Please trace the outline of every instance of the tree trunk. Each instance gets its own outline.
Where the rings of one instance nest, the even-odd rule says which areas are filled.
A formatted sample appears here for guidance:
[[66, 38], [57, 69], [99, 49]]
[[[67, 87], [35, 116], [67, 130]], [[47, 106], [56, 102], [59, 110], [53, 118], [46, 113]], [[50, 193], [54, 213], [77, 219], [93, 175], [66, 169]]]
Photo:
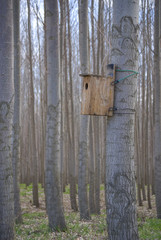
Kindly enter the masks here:
[[[79, 166], [78, 187], [78, 196], [79, 202], [80, 218], [83, 219], [90, 219], [88, 202], [87, 191], [87, 174], [88, 152], [88, 142], [89, 124], [89, 120], [88, 116], [81, 116], [80, 125], [80, 129], [79, 148], [79, 152], [78, 156], [79, 162]], [[89, 69], [88, 68], [88, 1], [86, 0], [80, 0], [79, 3], [79, 37], [80, 51], [81, 73], [88, 73]]]
[[95, 142], [94, 125], [94, 119], [92, 116], [90, 119], [90, 148], [89, 165], [89, 205], [90, 213], [92, 214], [96, 213], [95, 198], [95, 157], [96, 159], [95, 152]]
[[65, 154], [64, 149], [65, 151], [65, 99], [64, 94], [65, 96], [64, 79], [64, 74], [63, 70], [64, 64], [64, 14], [64, 1], [62, 0], [58, 1], [60, 2], [60, 70], [61, 88], [61, 168], [60, 166], [61, 170], [61, 186], [62, 190], [65, 190], [64, 186], [64, 177], [65, 157], [64, 159]]
[[[41, 117], [40, 122], [41, 126], [40, 129], [41, 129], [40, 133], [40, 137], [37, 136], [37, 141], [40, 142], [39, 157], [39, 159], [38, 157], [40, 163], [39, 166], [40, 166], [39, 171], [39, 180], [43, 187], [44, 185], [44, 166], [45, 148], [45, 130], [44, 132], [45, 126], [45, 106], [44, 101], [45, 103], [44, 94], [45, 96], [44, 92], [46, 80], [45, 82], [42, 76], [43, 72], [42, 67], [41, 48], [41, 43], [40, 38], [41, 38], [40, 34], [39, 23], [39, 18], [38, 16], [39, 12], [39, 8], [37, 4], [36, 7], [36, 11], [37, 17], [36, 19], [37, 23], [37, 31], [38, 49], [38, 56], [39, 64], [38, 62], [39, 70], [39, 75], [40, 83], [39, 81], [40, 87], [40, 115]], [[39, 118], [39, 115], [38, 116]], [[38, 133], [37, 134], [38, 136]]]
[[159, 71], [161, 66], [160, 62], [159, 61], [159, 56], [161, 49], [161, 45], [159, 45], [159, 44], [161, 40], [159, 30], [160, 26], [161, 28], [160, 22], [161, 22], [159, 18], [161, 7], [161, 5], [159, 1], [155, 0], [155, 30], [154, 41], [155, 39], [154, 46], [155, 53], [154, 57], [155, 77], [155, 119], [154, 146], [155, 169], [155, 191], [156, 201], [157, 217], [161, 219], [161, 149], [160, 145], [161, 141], [161, 134], [160, 121], [161, 111], [160, 107], [161, 93], [160, 77], [161, 75]]
[[32, 55], [31, 36], [31, 28], [30, 9], [30, 0], [27, 0], [28, 12], [28, 30], [29, 48], [29, 53], [30, 71], [30, 89], [31, 99], [30, 103], [31, 103], [30, 109], [31, 113], [31, 140], [32, 144], [31, 147], [31, 151], [33, 171], [32, 175], [33, 181], [33, 204], [37, 207], [39, 207], [38, 190], [38, 169], [37, 165], [38, 163], [37, 154], [36, 141], [36, 137], [35, 118], [35, 102], [34, 93], [33, 74], [33, 66]]
[[19, 0], [15, 0], [13, 3], [13, 10], [14, 30], [14, 91], [15, 95], [14, 102], [14, 107], [13, 128], [13, 139], [12, 156], [13, 174], [14, 194], [14, 210], [16, 222], [21, 223], [22, 221], [21, 211], [20, 198], [20, 190], [19, 186], [20, 174], [20, 39], [19, 20], [20, 8], [20, 4]]
[[150, 27], [151, 21], [151, 19], [149, 15], [150, 11], [149, 0], [147, 0], [147, 40], [147, 51], [146, 55], [147, 55], [146, 61], [147, 65], [147, 87], [146, 112], [146, 152], [146, 160], [147, 182], [147, 192], [148, 208], [150, 209], [152, 208], [151, 201], [151, 195], [150, 197], [151, 191], [150, 187], [151, 181], [151, 175], [150, 166], [151, 156], [150, 147], [152, 143], [151, 140], [150, 128], [151, 126], [151, 108], [150, 104], [151, 94], [150, 88], [151, 80], [151, 36], [150, 31], [151, 25]]
[[[100, 131], [100, 122], [101, 118], [99, 117], [94, 117], [95, 127], [94, 126], [95, 132], [95, 149], [96, 153], [95, 164], [95, 208], [96, 214], [100, 214], [100, 174], [101, 156], [101, 150]], [[97, 72], [96, 72], [99, 76], [100, 72], [100, 63], [101, 51], [100, 51], [102, 46], [101, 45], [101, 15], [103, 14], [101, 10], [102, 10], [101, 6], [102, 0], [99, 0], [98, 14], [98, 18], [97, 35], [98, 42], [97, 45], [97, 69], [96, 67]]]
[[12, 167], [11, 138], [12, 134], [13, 112], [13, 101], [14, 97], [13, 80], [13, 31], [13, 8], [11, 0], [2, 0], [0, 8], [0, 70], [0, 240], [14, 240], [14, 207], [13, 176]]
[[68, 114], [69, 119], [68, 124], [69, 122], [69, 137], [70, 149], [69, 168], [69, 176], [70, 190], [70, 194], [71, 206], [74, 211], [77, 211], [78, 209], [76, 199], [76, 178], [75, 159], [75, 126], [74, 115], [74, 111], [73, 100], [74, 102], [73, 93], [73, 89], [72, 70], [72, 52], [71, 41], [70, 22], [70, 15], [69, 4], [69, 0], [67, 0], [67, 4], [68, 22], [68, 41], [69, 47], [68, 45], [69, 55], [69, 104], [69, 116]]
[[93, 66], [93, 72], [94, 74], [96, 70], [96, 66], [95, 53], [95, 48], [94, 33], [94, 0], [91, 0], [91, 33], [92, 37], [91, 35], [92, 41], [92, 52]]
[[[136, 90], [137, 82], [136, 77], [132, 76], [120, 82], [115, 86], [115, 105], [118, 111], [114, 111], [114, 116], [108, 120], [107, 135], [107, 147], [106, 170], [106, 200], [107, 212], [108, 234], [110, 240], [127, 240], [131, 239], [135, 240], [138, 239], [136, 211], [135, 171], [134, 160], [134, 134], [135, 114]], [[138, 50], [137, 45], [137, 35], [139, 11], [139, 0], [135, 1], [123, 0], [121, 4], [119, 0], [113, 0], [113, 16], [112, 37], [111, 62], [117, 65], [119, 69], [133, 70], [137, 71], [137, 54]], [[118, 73], [116, 79], [120, 79], [124, 76], [130, 75], [128, 73]]]
[[141, 174], [140, 167], [141, 163], [139, 162], [141, 162], [140, 145], [140, 141], [139, 134], [140, 130], [139, 117], [137, 112], [136, 121], [136, 137], [135, 135], [136, 141], [136, 146], [135, 144], [136, 150], [136, 156], [137, 172], [137, 198], [139, 206], [143, 206], [142, 202], [141, 193]]
[[[64, 83], [64, 106], [66, 107], [64, 107], [66, 111], [63, 113], [65, 113], [64, 120], [64, 130], [65, 134], [64, 139], [64, 152], [63, 156], [65, 164], [64, 165], [65, 169], [64, 174], [64, 180], [65, 178], [64, 184], [64, 188], [65, 190], [65, 186], [68, 182], [68, 166], [69, 158], [68, 154], [69, 142], [69, 127], [68, 129], [69, 124], [68, 121], [69, 123], [68, 102], [68, 92], [67, 81], [68, 77], [67, 64], [67, 44], [66, 33], [67, 31], [66, 24], [64, 24], [64, 69], [63, 67], [64, 77], [63, 79]], [[66, 10], [66, 5], [64, 0], [64, 13]]]
[[59, 67], [59, 54], [58, 23], [58, 5], [57, 0], [46, 0], [46, 30], [47, 52], [47, 87], [48, 85], [47, 92], [48, 90], [47, 99], [47, 116], [46, 139], [46, 148], [45, 171], [45, 182], [46, 204], [48, 217], [49, 221], [49, 225], [52, 230], [65, 230], [66, 226], [64, 216], [62, 198], [61, 186], [60, 177], [60, 163], [61, 159], [60, 146], [60, 126], [61, 120], [60, 111], [61, 107], [60, 102], [61, 99], [60, 94]]
[[[95, 139], [95, 125], [94, 127], [95, 121], [94, 123], [95, 119], [93, 116], [90, 116], [90, 127], [89, 132], [90, 140], [89, 138], [90, 147], [89, 166], [89, 205], [90, 212], [91, 214], [95, 214], [96, 213], [95, 194], [95, 164], [96, 160]], [[93, 65], [92, 68], [92, 72], [95, 73], [96, 71], [95, 67], [96, 65], [95, 50], [94, 31], [94, 0], [91, 0], [91, 38], [92, 44], [91, 42], [92, 52], [92, 61]]]
[[95, 212], [96, 214], [100, 214], [100, 168], [101, 156], [100, 152], [101, 148], [100, 139], [100, 117], [96, 116], [96, 118], [94, 115], [94, 122], [95, 138], [95, 169]]

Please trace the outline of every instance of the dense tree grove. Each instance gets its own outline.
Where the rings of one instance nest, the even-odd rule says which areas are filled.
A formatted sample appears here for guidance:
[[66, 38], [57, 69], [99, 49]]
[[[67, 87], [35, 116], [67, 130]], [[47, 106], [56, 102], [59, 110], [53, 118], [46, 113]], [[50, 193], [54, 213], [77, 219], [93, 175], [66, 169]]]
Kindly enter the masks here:
[[[80, 213], [80, 220], [91, 220], [91, 214], [100, 214], [101, 209], [100, 198], [100, 185], [104, 183], [106, 200], [108, 233], [109, 238], [118, 240], [139, 239], [136, 214], [136, 205], [142, 206], [148, 200], [148, 209], [152, 208], [152, 194], [156, 197], [157, 218], [161, 218], [161, 127], [160, 71], [161, 67], [161, 3], [157, 0], [139, 0], [135, 1], [125, 0], [107, 0], [2, 0], [0, 4], [0, 189], [0, 240], [6, 240], [14, 239], [14, 218], [16, 223], [22, 223], [20, 195], [20, 183], [33, 186], [33, 203], [38, 209], [39, 205], [38, 183], [44, 188], [49, 226], [54, 231], [58, 230], [65, 231], [68, 227], [64, 218], [63, 195], [66, 185], [70, 185], [70, 201], [72, 210]], [[115, 64], [114, 104], [113, 117], [86, 115], [81, 115], [81, 109], [83, 82], [82, 75], [107, 76], [107, 64]]]

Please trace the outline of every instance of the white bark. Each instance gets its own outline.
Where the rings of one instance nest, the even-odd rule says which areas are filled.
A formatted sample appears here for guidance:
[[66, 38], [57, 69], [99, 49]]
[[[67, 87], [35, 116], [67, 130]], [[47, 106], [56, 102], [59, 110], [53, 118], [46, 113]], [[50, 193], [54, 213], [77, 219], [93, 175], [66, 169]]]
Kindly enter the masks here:
[[70, 21], [70, 15], [69, 4], [69, 0], [67, 0], [67, 4], [68, 20], [68, 41], [69, 47], [68, 45], [69, 57], [69, 93], [68, 98], [69, 96], [68, 107], [68, 120], [69, 128], [68, 126], [69, 132], [69, 146], [71, 150], [70, 149], [69, 174], [70, 194], [71, 206], [74, 211], [77, 211], [78, 209], [76, 199], [76, 167], [75, 169], [76, 162], [75, 155], [76, 157], [75, 150], [76, 152], [75, 145], [75, 128], [74, 111], [74, 107], [73, 100], [74, 102], [73, 92], [73, 88], [72, 69], [72, 53], [71, 40]]
[[91, 214], [95, 214], [96, 212], [95, 195], [95, 161], [96, 157], [95, 150], [95, 140], [94, 123], [94, 117], [91, 117], [90, 120], [90, 128], [89, 132], [91, 133], [90, 136], [90, 142], [89, 140], [90, 148], [89, 165], [89, 197], [89, 204], [90, 212]]
[[28, 12], [28, 32], [29, 50], [29, 56], [30, 74], [30, 85], [29, 89], [30, 93], [29, 99], [30, 97], [30, 115], [31, 113], [30, 118], [31, 122], [30, 123], [31, 145], [31, 155], [33, 171], [32, 173], [33, 191], [33, 204], [37, 207], [39, 207], [38, 190], [38, 158], [36, 142], [36, 136], [35, 117], [35, 100], [34, 89], [34, 85], [33, 81], [34, 81], [33, 75], [33, 71], [32, 50], [31, 31], [31, 25], [30, 6], [30, 0], [27, 0]]
[[[135, 240], [138, 239], [137, 227], [136, 210], [135, 176], [134, 167], [134, 131], [135, 115], [134, 113], [135, 109], [137, 78], [134, 76], [120, 82], [115, 87], [115, 105], [118, 109], [114, 114], [114, 116], [108, 120], [107, 135], [107, 147], [106, 170], [106, 192], [107, 218], [109, 239], [114, 240], [127, 240], [131, 239]], [[113, 18], [112, 37], [111, 62], [117, 65], [120, 69], [135, 70], [137, 71], [137, 36], [139, 5], [139, 1], [122, 0], [121, 5], [119, 0], [113, 0]], [[121, 74], [117, 74], [115, 79], [118, 79], [129, 74], [130, 73], [125, 73]]]
[[63, 209], [61, 188], [60, 179], [60, 125], [61, 121], [60, 114], [60, 92], [59, 69], [59, 57], [58, 20], [58, 5], [57, 0], [46, 0], [46, 30], [47, 52], [47, 93], [47, 116], [46, 139], [46, 148], [45, 171], [45, 184], [46, 200], [47, 212], [49, 220], [49, 225], [51, 229], [56, 230], [63, 230], [66, 228]]
[[[88, 152], [88, 137], [89, 129], [88, 131], [89, 125], [89, 117], [87, 116], [81, 116], [80, 123], [80, 127], [79, 148], [79, 155], [78, 153], [79, 167], [78, 188], [79, 205], [80, 213], [80, 218], [83, 219], [90, 219], [89, 212], [87, 193], [87, 174]], [[86, 0], [80, 0], [79, 3], [79, 38], [80, 50], [81, 72], [82, 74], [87, 73], [88, 73], [89, 68], [88, 67], [88, 1]]]

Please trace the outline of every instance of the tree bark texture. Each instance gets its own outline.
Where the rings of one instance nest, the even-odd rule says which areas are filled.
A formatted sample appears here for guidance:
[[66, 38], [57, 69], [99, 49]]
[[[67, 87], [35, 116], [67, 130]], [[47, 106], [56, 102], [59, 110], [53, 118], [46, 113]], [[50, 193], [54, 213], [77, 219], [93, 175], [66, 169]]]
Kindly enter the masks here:
[[16, 222], [22, 222], [21, 210], [20, 197], [20, 190], [19, 186], [20, 178], [20, 33], [19, 24], [20, 4], [19, 0], [15, 0], [13, 3], [13, 10], [14, 30], [14, 107], [13, 128], [13, 139], [12, 156], [13, 174], [14, 194], [14, 209]]
[[0, 4], [0, 240], [14, 240], [14, 203], [13, 180], [12, 162], [11, 141], [12, 134], [13, 112], [14, 93], [13, 82], [13, 14], [13, 6], [11, 0], [2, 0]]
[[31, 154], [33, 170], [32, 176], [33, 178], [33, 204], [37, 207], [39, 207], [38, 190], [38, 160], [36, 142], [36, 136], [35, 117], [35, 99], [34, 92], [33, 73], [33, 66], [32, 55], [32, 51], [31, 32], [31, 25], [30, 6], [30, 0], [27, 0], [28, 12], [28, 31], [29, 49], [29, 55], [30, 73], [30, 89], [31, 99], [30, 103], [31, 103], [30, 109], [31, 113], [31, 123], [30, 127], [31, 127], [30, 131], [31, 135]]
[[70, 22], [70, 15], [69, 4], [69, 0], [66, 0], [67, 4], [68, 20], [68, 41], [69, 47], [68, 45], [69, 53], [69, 102], [68, 106], [69, 110], [69, 116], [68, 114], [69, 119], [68, 124], [69, 122], [69, 139], [70, 149], [69, 168], [69, 176], [70, 190], [70, 194], [71, 206], [74, 211], [77, 211], [78, 209], [76, 199], [76, 172], [75, 163], [76, 165], [75, 153], [76, 149], [75, 148], [75, 128], [74, 111], [74, 107], [73, 100], [74, 102], [73, 93], [73, 88], [72, 69], [72, 53], [71, 38], [71, 34], [70, 27], [71, 29]]
[[[136, 211], [135, 173], [134, 158], [134, 135], [135, 113], [136, 90], [137, 82], [136, 76], [132, 76], [118, 83], [115, 87], [115, 105], [118, 110], [114, 112], [114, 116], [108, 120], [107, 133], [107, 143], [106, 174], [106, 198], [107, 212], [108, 234], [110, 240], [127, 240], [131, 239], [136, 240], [138, 237]], [[139, 4], [139, 0], [135, 1], [123, 0], [121, 4], [119, 0], [113, 0], [113, 17], [112, 36], [111, 63], [116, 64], [117, 68], [127, 70], [133, 70], [137, 71], [137, 57], [138, 49], [137, 44], [138, 40], [137, 39]], [[130, 74], [129, 73], [122, 73], [116, 74], [116, 79], [119, 79]]]
[[151, 182], [151, 177], [150, 164], [152, 159], [151, 155], [152, 149], [151, 150], [152, 141], [151, 136], [152, 138], [151, 127], [152, 116], [151, 111], [151, 70], [151, 34], [150, 29], [151, 17], [149, 13], [148, 12], [150, 12], [150, 7], [149, 0], [147, 0], [147, 37], [148, 39], [147, 44], [149, 47], [149, 49], [147, 45], [147, 53], [146, 52], [147, 58], [146, 57], [147, 67], [147, 90], [146, 109], [146, 120], [147, 118], [146, 125], [146, 148], [146, 158], [147, 164], [146, 162], [147, 181], [147, 192], [148, 208], [150, 209], [152, 208], [151, 201], [151, 190], [150, 186]]
[[101, 157], [100, 150], [101, 152], [100, 135], [100, 117], [96, 116], [93, 116], [94, 120], [94, 124], [95, 138], [95, 212], [96, 214], [100, 214], [100, 169], [101, 161]]
[[161, 50], [161, 45], [159, 45], [159, 28], [161, 27], [160, 23], [159, 14], [161, 7], [160, 1], [155, 0], [155, 26], [154, 45], [154, 50], [155, 52], [154, 57], [155, 77], [155, 104], [155, 123], [154, 142], [154, 148], [155, 168], [155, 193], [156, 199], [157, 217], [161, 219], [161, 149], [160, 145], [161, 141], [161, 130], [160, 126], [161, 122], [160, 117], [161, 119], [161, 109], [160, 105], [161, 95], [161, 83], [160, 76], [161, 78], [160, 69], [161, 64], [159, 63], [160, 57], [159, 55]]
[[95, 198], [95, 160], [96, 156], [95, 151], [95, 141], [94, 124], [94, 118], [92, 117], [90, 117], [90, 128], [89, 130], [91, 134], [89, 135], [90, 137], [89, 141], [90, 145], [90, 149], [89, 164], [89, 168], [88, 166], [89, 172], [89, 204], [90, 214], [94, 214], [96, 213]]
[[37, 135], [37, 139], [39, 139], [40, 143], [39, 151], [39, 155], [38, 159], [40, 159], [39, 162], [39, 167], [40, 165], [39, 171], [39, 175], [38, 179], [40, 183], [44, 186], [44, 166], [45, 148], [45, 109], [45, 91], [44, 91], [46, 87], [46, 79], [43, 78], [43, 67], [46, 68], [43, 66], [42, 66], [41, 47], [41, 40], [40, 42], [41, 36], [40, 32], [39, 19], [38, 15], [39, 13], [39, 8], [37, 4], [36, 7], [36, 12], [37, 16], [36, 20], [37, 24], [37, 30], [38, 48], [39, 69], [40, 87], [40, 106], [41, 122], [41, 126], [40, 131], [37, 131], [41, 133], [40, 137], [38, 136]]
[[[78, 196], [79, 202], [80, 218], [83, 219], [88, 219], [90, 218], [89, 214], [89, 210], [87, 192], [87, 174], [88, 152], [88, 146], [89, 120], [88, 116], [81, 116], [80, 123], [80, 130], [79, 147], [79, 151], [78, 158], [79, 162], [78, 185]], [[88, 20], [88, 1], [86, 0], [80, 0], [79, 3], [79, 35], [80, 55], [81, 69], [81, 73], [88, 73]]]
[[60, 128], [61, 118], [60, 111], [61, 107], [60, 102], [60, 92], [59, 69], [59, 57], [58, 20], [58, 5], [57, 0], [46, 0], [46, 30], [47, 52], [47, 92], [48, 90], [47, 99], [47, 116], [46, 139], [46, 148], [45, 171], [45, 182], [46, 204], [48, 217], [49, 221], [49, 227], [55, 231], [58, 230], [64, 230], [66, 227], [63, 208], [60, 177], [60, 163], [61, 159], [60, 146]]

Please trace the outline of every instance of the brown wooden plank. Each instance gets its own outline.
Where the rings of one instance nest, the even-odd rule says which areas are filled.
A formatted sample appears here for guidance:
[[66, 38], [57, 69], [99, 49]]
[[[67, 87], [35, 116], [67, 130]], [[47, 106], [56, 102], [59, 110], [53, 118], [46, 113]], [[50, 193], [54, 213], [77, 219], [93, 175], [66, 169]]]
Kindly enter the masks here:
[[81, 114], [90, 115], [107, 116], [112, 116], [113, 112], [114, 111], [109, 111], [110, 108], [113, 108], [114, 94], [114, 86], [110, 84], [114, 81], [113, 75], [108, 74], [108, 77], [104, 77], [91, 75], [87, 75], [83, 77], [83, 86], [82, 97]]

